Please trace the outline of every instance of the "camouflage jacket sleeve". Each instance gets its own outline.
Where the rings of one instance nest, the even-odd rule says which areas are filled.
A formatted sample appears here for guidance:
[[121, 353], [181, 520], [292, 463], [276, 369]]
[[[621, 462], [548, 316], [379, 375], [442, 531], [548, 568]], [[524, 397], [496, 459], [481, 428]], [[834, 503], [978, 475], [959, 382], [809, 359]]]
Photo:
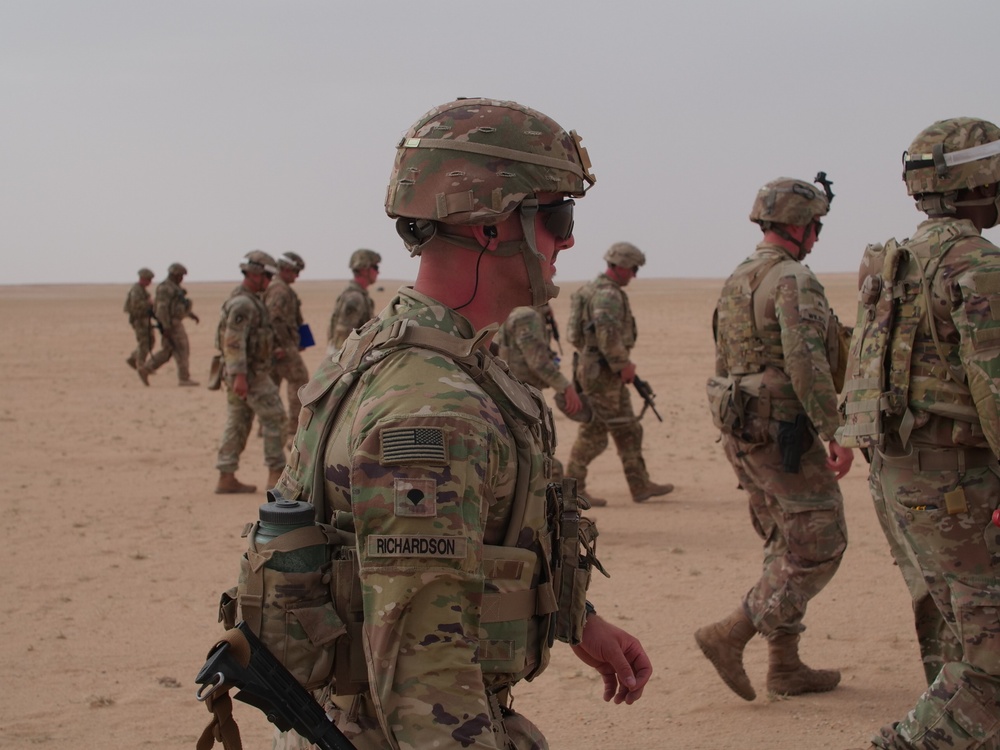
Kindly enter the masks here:
[[[515, 454], [500, 413], [469, 376], [438, 354], [409, 349], [403, 356], [387, 358], [374, 375], [362, 381], [352, 425], [350, 479], [364, 609], [364, 640], [373, 700], [392, 748], [496, 748], [489, 717], [485, 685], [478, 660], [480, 616], [484, 589], [483, 548], [485, 530], [498, 496], [510, 495]], [[344, 467], [327, 466], [328, 475]]]
[[1000, 250], [985, 238], [978, 237], [958, 242], [949, 255], [950, 277], [945, 279], [949, 289], [945, 292], [952, 302], [952, 318], [959, 337], [959, 356], [984, 434], [994, 454], [1000, 457], [1000, 356]]
[[591, 300], [591, 315], [598, 348], [613, 372], [618, 373], [629, 363], [632, 332], [625, 329], [629, 324], [630, 314], [623, 291], [615, 285], [602, 285], [597, 288]]
[[297, 308], [294, 291], [286, 284], [276, 284], [272, 281], [265, 294], [264, 300], [270, 316], [274, 337], [275, 347], [286, 350], [297, 350], [299, 341], [298, 336]]
[[826, 341], [831, 312], [822, 286], [809, 269], [796, 263], [797, 268], [789, 272], [783, 269], [775, 291], [775, 311], [780, 327], [785, 371], [797, 396], [810, 420], [823, 440], [832, 440], [839, 424], [838, 395], [834, 385], [827, 353]]
[[220, 333], [220, 341], [227, 377], [239, 374], [248, 374], [249, 367], [248, 358], [248, 346], [250, 335], [254, 326], [260, 325], [258, 312], [251, 301], [241, 296], [234, 296], [223, 307], [224, 324]]
[[358, 291], [351, 289], [346, 289], [338, 298], [330, 323], [329, 334], [329, 340], [341, 343], [348, 337], [351, 331], [368, 321], [368, 308], [364, 296]]
[[549, 345], [548, 334], [544, 319], [539, 313], [512, 321], [511, 329], [507, 333], [508, 341], [519, 349], [526, 365], [535, 375], [558, 393], [563, 393], [570, 384], [567, 378], [560, 372], [557, 360]]

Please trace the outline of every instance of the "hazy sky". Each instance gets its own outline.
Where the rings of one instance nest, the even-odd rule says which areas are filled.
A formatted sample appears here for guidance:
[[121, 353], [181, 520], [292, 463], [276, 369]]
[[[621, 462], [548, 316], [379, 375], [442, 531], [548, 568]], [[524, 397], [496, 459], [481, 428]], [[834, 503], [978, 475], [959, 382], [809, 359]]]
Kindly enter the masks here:
[[919, 218], [901, 182], [900, 154], [923, 127], [948, 116], [977, 116], [1000, 123], [997, 83], [1000, 7], [998, 0], [691, 1], [441, 2], [198, 0], [1, 0], [0, 16], [0, 251], [4, 260], [0, 283], [133, 281], [137, 267], [152, 266], [160, 281], [172, 260], [189, 267], [188, 281], [238, 279], [240, 258], [250, 249], [299, 252], [308, 264], [302, 279], [348, 278], [347, 257], [358, 246], [380, 251], [384, 279], [412, 279], [415, 268], [382, 208], [395, 145], [408, 126], [428, 109], [461, 95], [512, 99], [542, 111], [581, 134], [593, 160], [598, 185], [577, 207], [576, 247], [560, 258], [560, 280], [588, 279], [603, 268], [602, 253], [614, 240], [631, 240], [647, 253], [647, 277], [722, 277], [753, 248], [760, 231], [746, 219], [758, 186], [782, 174], [810, 180], [821, 169], [832, 178], [837, 198], [809, 264], [818, 271], [853, 271], [867, 242], [910, 235]]

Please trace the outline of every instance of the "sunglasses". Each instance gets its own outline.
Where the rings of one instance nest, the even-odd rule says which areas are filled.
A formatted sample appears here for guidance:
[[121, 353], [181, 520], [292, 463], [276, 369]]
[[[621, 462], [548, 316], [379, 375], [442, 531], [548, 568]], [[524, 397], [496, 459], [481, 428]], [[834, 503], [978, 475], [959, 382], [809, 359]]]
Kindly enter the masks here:
[[573, 234], [574, 223], [573, 214], [575, 203], [571, 198], [552, 203], [539, 205], [537, 210], [542, 217], [545, 227], [556, 239], [565, 241], [571, 238]]
[[372, 265], [368, 267], [370, 268], [377, 273], [379, 272], [379, 266], [376, 264]]
[[273, 279], [274, 274], [271, 272], [266, 271], [262, 273], [266, 278], [270, 280]]
[[815, 234], [817, 238], [819, 237], [821, 230], [823, 226], [822, 222], [818, 220], [814, 220], [815, 230]]

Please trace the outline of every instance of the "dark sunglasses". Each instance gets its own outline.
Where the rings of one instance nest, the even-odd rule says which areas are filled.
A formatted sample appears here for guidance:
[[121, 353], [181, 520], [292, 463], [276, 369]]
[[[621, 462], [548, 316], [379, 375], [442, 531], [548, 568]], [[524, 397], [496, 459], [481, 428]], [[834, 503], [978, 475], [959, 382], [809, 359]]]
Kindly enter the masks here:
[[266, 271], [262, 273], [266, 278], [270, 280], [273, 279], [274, 274], [271, 272]]
[[573, 234], [574, 223], [573, 214], [575, 203], [571, 198], [552, 203], [538, 205], [538, 211], [542, 216], [543, 222], [547, 230], [556, 238], [564, 241], [570, 239]]
[[814, 220], [815, 230], [815, 234], [817, 238], [819, 237], [821, 230], [823, 226], [822, 222], [817, 219]]
[[376, 264], [372, 265], [369, 267], [377, 273], [378, 271], [379, 273], [379, 266]]

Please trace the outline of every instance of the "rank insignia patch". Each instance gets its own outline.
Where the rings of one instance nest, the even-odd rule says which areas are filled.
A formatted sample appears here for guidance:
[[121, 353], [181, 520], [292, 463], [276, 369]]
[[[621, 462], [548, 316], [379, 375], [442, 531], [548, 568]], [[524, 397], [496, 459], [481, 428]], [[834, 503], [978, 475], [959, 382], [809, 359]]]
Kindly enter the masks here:
[[436, 481], [432, 479], [402, 479], [396, 478], [394, 484], [395, 516], [400, 517], [435, 517], [437, 508], [436, 503]]
[[381, 433], [381, 464], [397, 464], [416, 463], [445, 464], [448, 460], [443, 430], [439, 428], [425, 427], [416, 428], [408, 427], [384, 429]]

